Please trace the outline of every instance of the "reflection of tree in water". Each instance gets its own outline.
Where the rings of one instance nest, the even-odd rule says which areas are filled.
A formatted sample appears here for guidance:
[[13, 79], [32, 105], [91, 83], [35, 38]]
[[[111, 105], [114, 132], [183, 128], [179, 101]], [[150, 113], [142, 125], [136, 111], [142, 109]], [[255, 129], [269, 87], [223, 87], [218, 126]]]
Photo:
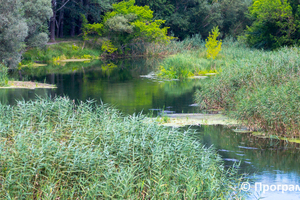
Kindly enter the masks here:
[[[51, 69], [44, 68], [36, 71], [32, 69], [22, 69], [22, 76], [28, 76], [28, 79], [40, 82], [46, 82], [51, 84], [55, 84], [58, 88], [49, 92], [51, 96], [60, 95], [66, 95], [73, 99], [77, 99], [81, 100], [92, 99], [101, 100], [106, 103], [112, 104], [126, 113], [143, 112], [145, 113], [150, 112], [149, 109], [155, 108], [165, 109], [170, 106], [172, 111], [181, 112], [184, 110], [189, 109], [188, 105], [193, 103], [193, 93], [198, 83], [192, 80], [184, 81], [169, 81], [165, 82], [157, 80], [155, 81], [139, 77], [145, 75], [155, 70], [160, 60], [150, 59], [143, 59], [127, 60], [123, 59], [121, 60], [111, 60], [92, 62], [85, 66], [85, 63], [66, 63], [65, 68], [60, 74], [59, 70], [59, 66], [55, 66]], [[184, 104], [187, 108], [181, 108]]]
[[164, 91], [169, 95], [176, 96], [180, 96], [184, 94], [194, 92], [196, 88], [199, 88], [201, 84], [202, 83], [200, 82], [204, 80], [197, 80], [192, 79], [192, 80], [173, 81], [165, 81], [163, 84]]

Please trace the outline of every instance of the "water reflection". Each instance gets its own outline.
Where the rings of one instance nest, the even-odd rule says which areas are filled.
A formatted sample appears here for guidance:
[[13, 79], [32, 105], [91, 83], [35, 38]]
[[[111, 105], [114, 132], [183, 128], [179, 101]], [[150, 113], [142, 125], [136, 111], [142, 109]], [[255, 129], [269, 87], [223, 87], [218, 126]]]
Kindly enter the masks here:
[[[151, 72], [156, 66], [158, 61], [154, 60], [124, 60], [111, 62], [95, 61], [88, 63], [68, 63], [64, 66], [55, 66], [24, 69], [13, 73], [12, 76], [16, 79], [44, 82], [57, 85], [58, 89], [38, 89], [34, 90], [16, 89], [0, 89], [0, 99], [1, 103], [10, 104], [14, 104], [16, 99], [33, 99], [38, 95], [42, 97], [60, 95], [66, 95], [73, 99], [85, 100], [90, 99], [95, 99], [113, 105], [125, 113], [131, 114], [137, 112], [162, 112], [161, 108], [166, 112], [198, 112], [197, 106], [189, 106], [194, 104], [193, 97], [194, 91], [201, 86], [201, 82], [206, 80], [168, 81], [164, 82], [140, 77]], [[248, 173], [251, 183], [258, 182], [265, 184], [290, 184], [299, 185], [299, 177], [300, 173], [299, 166], [300, 162], [299, 151], [299, 145], [292, 144], [288, 144], [283, 141], [273, 140], [269, 140], [253, 137], [248, 134], [235, 133], [229, 128], [218, 126], [191, 127], [197, 130], [198, 134], [197, 136], [205, 145], [209, 146], [213, 145], [224, 159], [226, 166], [231, 166], [235, 162], [241, 162], [240, 169], [240, 173]], [[252, 187], [253, 192], [256, 196], [248, 197], [251, 199], [258, 199], [255, 197], [268, 197], [265, 199], [300, 199], [299, 193], [293, 192], [268, 192], [264, 194], [256, 194]]]
[[[59, 95], [66, 95], [73, 99], [83, 100], [90, 99], [101, 100], [105, 103], [112, 105], [119, 109], [126, 114], [132, 114], [138, 112], [148, 113], [152, 112], [157, 113], [153, 109], [162, 109], [172, 112], [197, 112], [199, 108], [188, 106], [194, 103], [193, 98], [194, 91], [201, 85], [201, 80], [173, 81], [164, 81], [141, 78], [140, 75], [144, 75], [150, 73], [158, 64], [159, 60], [149, 60], [141, 59], [139, 60], [100, 61], [94, 61], [91, 63], [66, 63], [63, 67], [55, 65], [50, 67], [28, 68], [14, 73], [13, 76], [18, 79], [27, 79], [33, 81], [44, 82], [57, 85], [57, 89], [53, 90], [48, 90], [47, 94], [52, 96]], [[1, 100], [2, 103], [10, 102], [18, 96], [24, 96], [25, 101], [34, 97], [23, 95], [29, 91], [24, 90], [20, 90], [2, 96], [6, 100]]]
[[213, 145], [217, 149], [219, 154], [223, 157], [224, 161], [227, 166], [231, 166], [235, 162], [241, 162], [240, 169], [240, 173], [245, 173], [249, 174], [250, 182], [253, 186], [251, 190], [256, 196], [252, 196], [248, 199], [257, 199], [257, 197], [266, 197], [263, 199], [280, 199], [284, 198], [291, 199], [300, 199], [300, 191], [296, 192], [269, 191], [261, 194], [257, 191], [255, 191], [255, 182], [259, 182], [263, 184], [274, 185], [285, 184], [300, 185], [300, 181], [299, 177], [300, 173], [299, 163], [300, 165], [299, 148], [299, 144], [292, 143], [288, 143], [284, 141], [266, 139], [254, 137], [249, 134], [234, 133], [231, 129], [220, 126], [203, 126], [201, 127], [191, 127], [198, 132], [197, 136], [205, 145], [209, 146]]

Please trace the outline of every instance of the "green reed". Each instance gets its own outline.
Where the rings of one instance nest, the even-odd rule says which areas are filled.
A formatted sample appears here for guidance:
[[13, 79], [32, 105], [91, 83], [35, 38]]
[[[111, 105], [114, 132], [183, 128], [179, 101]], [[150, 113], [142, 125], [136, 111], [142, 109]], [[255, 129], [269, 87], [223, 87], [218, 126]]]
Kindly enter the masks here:
[[197, 102], [205, 109], [210, 108], [224, 108], [233, 117], [243, 120], [245, 124], [254, 129], [262, 129], [271, 134], [287, 136], [300, 136], [300, 114], [299, 110], [300, 106], [300, 90], [299, 85], [300, 65], [299, 48], [283, 48], [273, 52], [254, 50], [233, 45], [233, 46], [224, 49], [223, 55], [232, 59], [230, 63], [224, 66], [221, 73], [217, 76], [204, 82], [201, 86], [201, 90], [197, 92], [195, 97]]
[[233, 169], [225, 169], [219, 156], [212, 148], [206, 148], [195, 139], [191, 130], [183, 132], [159, 126], [155, 123], [144, 123], [141, 115], [124, 116], [116, 110], [104, 105], [96, 105], [91, 101], [75, 103], [67, 98], [60, 97], [52, 100], [46, 99], [40, 99], [28, 102], [20, 101], [14, 106], [0, 105], [0, 199], [151, 199], [225, 199], [232, 195], [240, 195], [236, 190], [237, 180]]

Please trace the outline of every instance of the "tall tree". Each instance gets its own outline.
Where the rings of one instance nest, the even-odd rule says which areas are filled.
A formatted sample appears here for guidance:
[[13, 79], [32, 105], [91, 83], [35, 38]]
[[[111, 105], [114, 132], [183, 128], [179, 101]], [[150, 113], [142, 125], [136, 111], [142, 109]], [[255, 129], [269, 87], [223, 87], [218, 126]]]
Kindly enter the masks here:
[[255, 20], [252, 26], [247, 29], [246, 36], [246, 40], [249, 45], [253, 47], [269, 49], [274, 49], [284, 45], [292, 45], [298, 42], [298, 38], [295, 36], [299, 27], [299, 16], [297, 13], [293, 14], [293, 8], [287, 0], [255, 0], [250, 8], [250, 12], [252, 16]]
[[160, 18], [166, 20], [165, 25], [169, 27], [171, 32], [176, 36], [182, 39], [195, 34], [201, 34], [205, 38], [209, 35], [209, 31], [215, 26], [219, 26], [222, 37], [233, 34], [233, 36], [238, 35], [251, 21], [247, 17], [245, 13], [248, 13], [248, 8], [251, 4], [252, 0], [238, 0], [240, 1], [232, 0], [137, 0], [137, 5], [149, 5], [150, 9], [154, 11], [154, 18]]
[[104, 15], [104, 13], [112, 8], [111, 5], [115, 0], [52, 0], [52, 5], [53, 13], [51, 18], [50, 27], [50, 38], [54, 41], [56, 37], [63, 37], [65, 34], [73, 37], [77, 34], [81, 33], [81, 28], [82, 24], [81, 15], [83, 14], [88, 20], [88, 21], [92, 23], [101, 21], [101, 15]]
[[25, 47], [24, 41], [28, 34], [28, 27], [26, 23], [25, 19], [22, 18], [22, 3], [18, 0], [0, 0], [0, 45], [0, 62], [10, 67], [15, 67], [20, 60], [23, 51]]
[[45, 45], [48, 41], [49, 40], [48, 33], [48, 22], [52, 14], [51, 1], [49, 0], [22, 0], [22, 9], [24, 13], [23, 17], [23, 19], [24, 17], [28, 27], [28, 35], [26, 39], [25, 40], [27, 46], [32, 47], [34, 46], [39, 47]]

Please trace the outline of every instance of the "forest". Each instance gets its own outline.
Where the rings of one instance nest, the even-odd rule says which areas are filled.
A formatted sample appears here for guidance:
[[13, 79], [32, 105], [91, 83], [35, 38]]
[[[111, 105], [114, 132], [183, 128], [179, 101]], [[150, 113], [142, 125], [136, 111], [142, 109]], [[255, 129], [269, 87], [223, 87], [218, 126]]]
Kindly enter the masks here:
[[[153, 36], [155, 32], [159, 32], [160, 28], [164, 28], [164, 34], [180, 41], [198, 34], [201, 38], [206, 39], [213, 27], [218, 26], [220, 32], [219, 39], [232, 38], [246, 44], [250, 47], [268, 49], [272, 50], [284, 46], [290, 46], [298, 44], [299, 31], [299, 3], [295, 0], [258, 0], [254, 1], [250, 0], [243, 0], [239, 1], [231, 0], [192, 0], [186, 1], [176, 0], [151, 0], [149, 1], [137, 0], [131, 2], [138, 7], [142, 7], [149, 10], [151, 14], [152, 18], [144, 18], [138, 20], [145, 22], [144, 28], [156, 21], [156, 30], [149, 30]], [[92, 39], [87, 37], [88, 33], [102, 32], [97, 35], [108, 38], [112, 35], [119, 40], [117, 46], [121, 46], [125, 43], [139, 43], [139, 35], [132, 31], [132, 27], [139, 28], [133, 21], [132, 15], [137, 15], [137, 13], [130, 14], [118, 13], [106, 22], [108, 14], [113, 11], [113, 5], [122, 1], [106, 0], [32, 0], [28, 1], [22, 0], [1, 0], [0, 25], [0, 38], [1, 42], [0, 53], [0, 59], [2, 63], [10, 67], [15, 67], [23, 59], [22, 54], [32, 47], [42, 47], [49, 41], [53, 42], [60, 39], [76, 37], [87, 39]], [[134, 38], [135, 41], [125, 41], [124, 36]], [[101, 26], [103, 27], [90, 26], [90, 31], [86, 30], [88, 24]], [[102, 33], [106, 29], [106, 34]]]

